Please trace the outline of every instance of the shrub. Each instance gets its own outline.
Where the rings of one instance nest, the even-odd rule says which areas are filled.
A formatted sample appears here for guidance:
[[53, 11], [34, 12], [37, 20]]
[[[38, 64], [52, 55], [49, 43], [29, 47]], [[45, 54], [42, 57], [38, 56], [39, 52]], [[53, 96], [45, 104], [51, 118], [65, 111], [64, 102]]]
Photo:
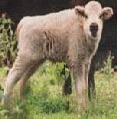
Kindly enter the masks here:
[[5, 66], [10, 67], [11, 67], [11, 66], [16, 55], [16, 51], [17, 51], [15, 47], [16, 45], [16, 39], [14, 33], [12, 29], [13, 23], [10, 18], [6, 18], [4, 14], [0, 19], [0, 61], [2, 65], [4, 64]]

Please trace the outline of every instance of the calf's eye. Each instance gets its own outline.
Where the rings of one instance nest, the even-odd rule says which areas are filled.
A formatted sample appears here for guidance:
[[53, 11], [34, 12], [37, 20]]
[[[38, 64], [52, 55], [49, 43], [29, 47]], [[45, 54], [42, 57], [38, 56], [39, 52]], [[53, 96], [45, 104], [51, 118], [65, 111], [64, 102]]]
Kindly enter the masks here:
[[89, 16], [85, 14], [84, 16], [87, 20], [88, 17]]
[[99, 15], [99, 19], [103, 18], [102, 17], [102, 15]]

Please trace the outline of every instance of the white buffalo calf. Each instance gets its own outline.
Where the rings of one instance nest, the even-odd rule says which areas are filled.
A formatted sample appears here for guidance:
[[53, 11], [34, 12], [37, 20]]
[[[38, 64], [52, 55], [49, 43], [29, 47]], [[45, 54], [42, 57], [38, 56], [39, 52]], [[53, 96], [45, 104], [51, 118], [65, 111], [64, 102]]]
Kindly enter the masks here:
[[17, 37], [19, 42], [18, 47], [19, 51], [16, 59], [8, 75], [5, 89], [4, 94], [6, 98], [3, 99], [4, 103], [7, 104], [10, 102], [9, 97], [11, 96], [13, 88], [17, 81], [21, 80], [20, 91], [21, 101], [23, 97], [23, 92], [26, 82], [35, 71], [46, 59], [51, 61], [54, 62], [58, 62], [65, 61], [73, 72], [73, 74], [75, 82], [75, 87], [79, 105], [79, 109], [84, 111], [86, 108], [86, 98], [88, 86], [88, 74], [91, 60], [95, 53], [98, 47], [99, 42], [101, 38], [101, 36], [103, 25], [103, 20], [107, 20], [108, 19], [112, 16], [113, 12], [113, 10], [109, 7], [102, 8], [100, 4], [101, 3], [99, 3], [95, 1], [91, 1], [84, 6], [86, 7], [76, 6], [75, 8], [62, 11], [61, 11], [57, 13], [53, 13], [43, 16], [24, 17], [20, 22], [18, 25], [17, 30]]

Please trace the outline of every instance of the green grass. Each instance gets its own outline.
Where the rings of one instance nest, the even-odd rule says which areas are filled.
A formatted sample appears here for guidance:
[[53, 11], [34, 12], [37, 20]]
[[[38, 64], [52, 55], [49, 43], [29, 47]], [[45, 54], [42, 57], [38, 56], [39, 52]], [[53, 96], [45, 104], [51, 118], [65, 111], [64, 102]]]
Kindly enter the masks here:
[[[61, 73], [61, 69], [63, 68], [63, 64], [54, 65], [48, 62], [45, 63], [45, 64], [41, 66], [40, 70], [37, 71], [31, 78], [27, 85], [25, 93], [26, 98], [24, 103], [23, 104], [19, 104], [18, 95], [19, 94], [15, 93], [15, 97], [13, 108], [11, 112], [10, 116], [6, 116], [6, 111], [3, 105], [1, 103], [0, 108], [0, 119], [117, 119], [117, 73], [107, 73], [100, 71], [99, 71], [95, 73], [96, 89], [96, 98], [93, 102], [93, 104], [89, 104], [87, 112], [80, 114], [77, 110], [77, 106], [75, 98], [74, 87], [73, 90], [73, 94], [69, 96], [65, 97], [63, 97], [62, 92], [62, 88], [64, 81], [64, 77]], [[4, 87], [5, 77], [5, 70], [2, 68], [0, 68], [0, 80], [2, 87]], [[18, 86], [15, 87], [15, 92], [18, 92]], [[67, 105], [69, 100], [69, 110], [67, 106]]]

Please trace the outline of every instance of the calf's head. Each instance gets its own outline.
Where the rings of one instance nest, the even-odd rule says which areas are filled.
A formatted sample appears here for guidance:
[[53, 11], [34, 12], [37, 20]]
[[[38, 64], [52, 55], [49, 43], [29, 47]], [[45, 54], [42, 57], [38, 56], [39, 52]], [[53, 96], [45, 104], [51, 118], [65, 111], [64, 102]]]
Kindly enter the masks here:
[[84, 31], [86, 35], [86, 37], [94, 39], [100, 39], [101, 37], [102, 30], [103, 26], [103, 21], [109, 19], [113, 14], [113, 12], [112, 8], [108, 7], [102, 8], [99, 2], [93, 1], [88, 2], [85, 6], [86, 7], [83, 7], [79, 6], [75, 7], [75, 10], [77, 14], [83, 16], [84, 20], [84, 26], [83, 24]]

